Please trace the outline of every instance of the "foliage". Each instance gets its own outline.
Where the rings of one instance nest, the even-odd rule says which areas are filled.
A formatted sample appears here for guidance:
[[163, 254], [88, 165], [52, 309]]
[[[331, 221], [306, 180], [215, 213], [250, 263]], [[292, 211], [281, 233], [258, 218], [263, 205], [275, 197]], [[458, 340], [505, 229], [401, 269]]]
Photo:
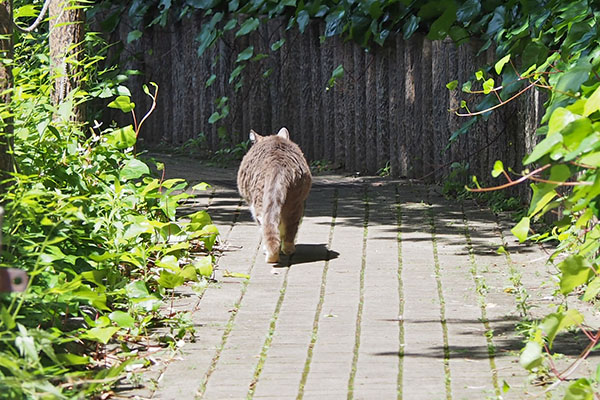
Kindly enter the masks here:
[[[106, 45], [93, 33], [87, 34], [85, 41], [88, 56], [81, 63], [81, 71], [86, 87], [71, 93], [60, 105], [51, 104], [49, 94], [52, 87], [46, 33], [20, 35], [16, 42], [14, 60], [1, 60], [13, 66], [14, 84], [11, 102], [0, 109], [3, 132], [10, 116], [14, 122], [14, 153], [16, 168], [7, 181], [1, 200], [5, 210], [1, 267], [16, 267], [27, 271], [29, 280], [26, 290], [20, 293], [0, 293], [0, 397], [14, 399], [37, 398], [87, 398], [109, 387], [124, 376], [125, 370], [146, 363], [137, 356], [146, 349], [140, 338], [147, 337], [147, 329], [161, 323], [172, 327], [172, 343], [193, 332], [185, 323], [185, 316], [177, 314], [163, 316], [164, 298], [184, 282], [198, 281], [211, 274], [213, 259], [211, 254], [218, 233], [205, 210], [188, 216], [188, 223], [176, 218], [178, 203], [191, 195], [183, 191], [187, 183], [178, 179], [168, 180], [153, 177], [149, 165], [135, 155], [135, 144], [141, 123], [120, 128], [95, 125], [86, 132], [86, 126], [73, 121], [73, 105], [94, 100], [129, 113], [136, 107], [116, 70], [101, 70], [98, 65], [106, 51]], [[203, 252], [205, 257], [194, 261], [191, 252]], [[159, 174], [164, 167], [156, 163]]]
[[464, 186], [470, 182], [469, 169], [468, 163], [460, 163], [456, 162], [451, 165], [449, 174], [443, 181], [442, 190], [442, 194], [447, 198], [463, 200], [472, 200], [476, 202], [486, 204], [496, 214], [504, 212], [511, 212], [512, 218], [520, 219], [526, 212], [526, 207], [523, 202], [517, 197], [511, 196], [506, 193], [500, 191], [475, 193], [466, 189]]
[[[521, 242], [527, 239], [556, 241], [559, 245], [550, 259], [558, 264], [560, 293], [565, 296], [572, 295], [582, 287], [584, 301], [594, 300], [600, 291], [598, 274], [600, 261], [600, 172], [600, 91], [598, 34], [596, 16], [600, 10], [594, 2], [529, 1], [498, 7], [488, 23], [488, 30], [494, 29], [498, 61], [477, 71], [472, 81], [481, 83], [483, 90], [471, 91], [476, 83], [463, 86], [463, 90], [485, 96], [478, 105], [464, 115], [485, 117], [493, 109], [505, 104], [526, 90], [545, 89], [550, 92], [545, 114], [537, 133], [543, 138], [522, 162], [531, 167], [514, 178], [514, 172], [505, 169], [501, 161], [497, 161], [492, 172], [493, 177], [503, 176], [508, 182], [495, 188], [475, 189], [479, 192], [506, 188], [525, 181], [531, 181], [532, 197], [527, 213], [513, 229], [513, 233]], [[572, 327], [579, 327], [591, 342], [579, 357], [586, 358], [600, 339], [600, 332], [590, 332], [583, 324], [583, 315], [571, 303], [571, 309], [559, 304], [557, 311], [545, 317], [531, 333], [530, 338], [521, 356], [521, 363], [526, 369], [537, 370], [546, 358], [559, 383], [570, 375], [578, 363], [563, 372], [557, 371], [549, 357], [553, 341], [558, 333]], [[575, 382], [566, 391], [565, 398], [579, 398], [575, 393], [591, 393], [598, 389], [594, 380], [583, 379]], [[541, 219], [545, 214], [558, 212], [562, 216], [551, 230], [534, 233], [532, 223]], [[502, 25], [493, 24], [494, 18], [499, 15]]]

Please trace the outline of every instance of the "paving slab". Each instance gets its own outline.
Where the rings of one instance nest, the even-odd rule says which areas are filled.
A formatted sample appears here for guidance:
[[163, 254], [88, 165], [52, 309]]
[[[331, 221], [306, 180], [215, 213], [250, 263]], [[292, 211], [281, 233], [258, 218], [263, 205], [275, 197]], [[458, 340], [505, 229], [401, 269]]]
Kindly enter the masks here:
[[[223, 250], [215, 274], [216, 282], [199, 295], [186, 286], [179, 290], [173, 309], [190, 311], [196, 331], [196, 342], [184, 344], [177, 354], [157, 356], [158, 363], [146, 374], [145, 388], [119, 393], [119, 397], [166, 399], [516, 399], [539, 394], [544, 390], [531, 385], [529, 374], [518, 365], [518, 357], [523, 341], [516, 328], [523, 312], [535, 320], [558, 305], [553, 267], [546, 265], [549, 250], [537, 245], [520, 245], [510, 233], [512, 221], [505, 215], [496, 215], [474, 203], [450, 201], [440, 196], [438, 188], [413, 182], [329, 175], [315, 177], [297, 240], [297, 252], [276, 267], [264, 263], [259, 232], [235, 189], [235, 169], [218, 169], [202, 166], [186, 158], [164, 157], [168, 177], [213, 183], [211, 189], [189, 200], [183, 207], [186, 214], [206, 208], [221, 231], [220, 245]], [[559, 364], [575, 358], [581, 337], [563, 339], [563, 348], [574, 347]], [[600, 326], [600, 318], [589, 308], [586, 322], [592, 326]], [[598, 361], [594, 357], [575, 375], [582, 376]], [[248, 274], [248, 279], [226, 277], [226, 271]], [[507, 250], [506, 254], [497, 251], [501, 245]]]

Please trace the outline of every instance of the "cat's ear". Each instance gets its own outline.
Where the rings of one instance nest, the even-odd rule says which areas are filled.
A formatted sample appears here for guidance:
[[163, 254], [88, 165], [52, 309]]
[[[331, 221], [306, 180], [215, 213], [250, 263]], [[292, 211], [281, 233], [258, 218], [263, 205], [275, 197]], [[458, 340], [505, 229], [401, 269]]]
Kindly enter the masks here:
[[251, 143], [253, 144], [262, 139], [262, 136], [258, 134], [258, 133], [251, 129], [249, 136]]
[[277, 136], [284, 138], [289, 140], [289, 132], [286, 127], [282, 127], [277, 134]]

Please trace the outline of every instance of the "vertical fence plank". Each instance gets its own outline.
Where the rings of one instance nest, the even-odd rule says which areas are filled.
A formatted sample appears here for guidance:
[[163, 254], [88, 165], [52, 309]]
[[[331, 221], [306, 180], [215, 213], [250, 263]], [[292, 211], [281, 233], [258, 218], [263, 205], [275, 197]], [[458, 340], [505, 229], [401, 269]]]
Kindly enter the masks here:
[[389, 124], [390, 119], [389, 110], [389, 84], [387, 62], [390, 56], [389, 46], [377, 49], [376, 60], [376, 107], [377, 153], [377, 170], [381, 169], [389, 165], [390, 161], [390, 142], [389, 137], [390, 133]]
[[313, 98], [312, 108], [310, 113], [310, 117], [312, 121], [312, 130], [311, 134], [313, 139], [313, 150], [310, 158], [313, 160], [320, 160], [324, 158], [323, 148], [324, 144], [323, 113], [325, 112], [323, 102], [323, 88], [321, 84], [323, 80], [321, 67], [322, 61], [320, 56], [319, 33], [319, 26], [316, 22], [312, 22], [307, 29], [308, 41], [310, 45], [310, 51], [308, 60], [311, 60], [310, 65], [310, 85]]
[[394, 39], [390, 44], [388, 52], [387, 62], [384, 66], [388, 71], [388, 82], [386, 83], [388, 86], [388, 108], [387, 112], [388, 118], [388, 136], [390, 152], [389, 158], [390, 164], [391, 174], [395, 176], [399, 176], [399, 156], [397, 136], [398, 134], [397, 123], [397, 115], [399, 106], [398, 101], [399, 92], [398, 77], [398, 66], [396, 61], [397, 55], [397, 47], [396, 43], [397, 39]]
[[[347, 88], [348, 77], [345, 73], [344, 76], [336, 81], [335, 85], [331, 91], [333, 91], [334, 106], [332, 111], [335, 117], [334, 126], [334, 161], [336, 168], [345, 167], [345, 153], [344, 138], [345, 132], [346, 106], [345, 95]], [[332, 66], [332, 70], [343, 64], [344, 60], [344, 44], [342, 40], [336, 37], [331, 39], [334, 44], [334, 60]]]
[[[458, 58], [464, 56], [465, 51], [463, 47], [467, 45], [462, 45], [457, 47], [453, 45], [445, 46], [448, 59], [446, 78], [449, 81], [451, 76], [458, 77], [459, 85], [462, 85], [468, 78], [471, 72], [466, 61]], [[448, 164], [459, 160], [462, 153], [458, 151], [461, 141], [465, 140], [463, 135], [445, 151], [445, 163]], [[448, 138], [468, 120], [457, 116], [453, 113], [449, 113], [447, 117], [448, 128]], [[448, 93], [449, 109], [463, 112], [466, 110], [459, 110], [462, 97], [460, 91], [453, 91]]]
[[[420, 75], [421, 85], [421, 107], [418, 113], [421, 118], [421, 128], [422, 146], [421, 150], [422, 164], [421, 175], [417, 176], [419, 178], [429, 173], [434, 167], [434, 162], [433, 149], [434, 149], [432, 111], [433, 104], [431, 94], [433, 93], [432, 82], [432, 42], [428, 39], [424, 39], [422, 47], [421, 76]], [[428, 181], [432, 181], [432, 176], [429, 174]]]
[[421, 120], [419, 116], [421, 112], [422, 96], [420, 77], [420, 72], [422, 60], [421, 55], [423, 40], [422, 34], [416, 34], [406, 43], [405, 56], [405, 105], [406, 113], [403, 123], [404, 131], [407, 136], [408, 175], [412, 177], [418, 177], [422, 175], [422, 144], [420, 135], [421, 131]]
[[355, 163], [355, 139], [354, 135], [355, 115], [354, 110], [356, 102], [355, 97], [355, 88], [357, 76], [357, 71], [355, 70], [354, 55], [354, 46], [351, 42], [344, 43], [344, 54], [343, 65], [346, 72], [344, 78], [345, 82], [344, 103], [344, 122], [343, 131], [340, 135], [344, 147], [345, 157], [345, 170], [352, 171], [356, 170]]
[[302, 37], [297, 48], [300, 53], [299, 72], [298, 78], [300, 89], [299, 98], [300, 102], [299, 125], [299, 131], [295, 134], [303, 138], [301, 147], [312, 159], [313, 149], [313, 122], [311, 115], [314, 111], [314, 97], [312, 92], [311, 77], [312, 72], [310, 63], [305, 61], [310, 59], [310, 41]]
[[355, 170], [360, 171], [365, 171], [367, 167], [366, 162], [366, 149], [367, 145], [366, 136], [366, 109], [365, 105], [366, 93], [366, 77], [365, 73], [366, 57], [366, 53], [357, 46], [354, 47], [354, 72], [356, 79], [354, 87], [355, 91], [354, 100], [355, 98], [354, 111], [354, 119], [355, 123], [354, 130], [355, 166]]
[[156, 111], [157, 117], [156, 122], [161, 121], [157, 124], [161, 129], [155, 132], [154, 139], [160, 142], [173, 143], [173, 120], [172, 116], [173, 102], [173, 94], [175, 91], [172, 85], [171, 78], [172, 62], [172, 50], [170, 40], [165, 40], [171, 34], [162, 28], [157, 28], [157, 33], [153, 37], [153, 57], [150, 64], [154, 75], [158, 84], [162, 92], [170, 95], [162, 96], [156, 107]]
[[440, 169], [445, 162], [443, 152], [448, 140], [448, 125], [445, 123], [448, 117], [449, 101], [447, 90], [445, 86], [446, 82], [447, 61], [445, 48], [448, 44], [440, 40], [432, 42], [432, 88], [431, 86], [432, 108], [432, 143], [433, 161], [432, 170], [425, 173], [432, 173], [431, 178], [436, 181], [441, 178]]
[[370, 52], [365, 59], [366, 63], [365, 68], [365, 95], [366, 117], [366, 141], [363, 147], [366, 152], [366, 171], [370, 174], [376, 173], [377, 167], [377, 100], [376, 77], [376, 56], [374, 52]]
[[[328, 80], [335, 66], [333, 66], [333, 41], [330, 37], [321, 45], [322, 73], [322, 80], [321, 84], [323, 87], [323, 105], [327, 106], [323, 111], [324, 122], [323, 131], [324, 138], [323, 149], [323, 158], [327, 160], [334, 161], [334, 147], [333, 138], [335, 134], [334, 129], [334, 122], [335, 118], [333, 113], [334, 111], [329, 107], [334, 103], [333, 90], [325, 90]], [[324, 34], [324, 27], [320, 24], [320, 36]]]
[[405, 177], [409, 177], [409, 165], [407, 139], [409, 134], [406, 130], [404, 123], [405, 118], [410, 117], [406, 105], [406, 61], [407, 41], [399, 39], [396, 43], [396, 62], [397, 66], [395, 73], [397, 74], [398, 92], [397, 100], [399, 104], [397, 108], [397, 112], [394, 118], [396, 129], [396, 135], [395, 139], [397, 143], [398, 158], [399, 168], [395, 176]]

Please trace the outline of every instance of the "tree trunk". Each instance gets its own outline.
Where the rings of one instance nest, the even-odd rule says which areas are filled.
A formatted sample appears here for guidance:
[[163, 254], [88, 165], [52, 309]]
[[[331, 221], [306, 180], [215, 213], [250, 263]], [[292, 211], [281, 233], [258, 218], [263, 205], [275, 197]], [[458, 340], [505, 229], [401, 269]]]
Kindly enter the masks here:
[[[52, 95], [53, 102], [57, 104], [64, 100], [71, 92], [79, 87], [81, 78], [77, 63], [81, 58], [82, 50], [81, 46], [84, 38], [84, 12], [76, 0], [51, 0], [49, 8], [50, 30], [49, 44], [50, 48], [50, 58], [52, 73], [54, 77], [54, 89]], [[73, 120], [83, 122], [85, 117], [83, 107], [79, 105], [74, 107]]]
[[[1, 0], [0, 5], [0, 57], [6, 59], [13, 59], [12, 19], [12, 0]], [[13, 170], [13, 158], [11, 152], [13, 127], [12, 118], [7, 118], [0, 122], [0, 171], [2, 178], [6, 177], [5, 173]], [[0, 100], [6, 104], [10, 102], [10, 94], [6, 91], [13, 86], [11, 66], [4, 63], [0, 63], [0, 92], [6, 93]]]

